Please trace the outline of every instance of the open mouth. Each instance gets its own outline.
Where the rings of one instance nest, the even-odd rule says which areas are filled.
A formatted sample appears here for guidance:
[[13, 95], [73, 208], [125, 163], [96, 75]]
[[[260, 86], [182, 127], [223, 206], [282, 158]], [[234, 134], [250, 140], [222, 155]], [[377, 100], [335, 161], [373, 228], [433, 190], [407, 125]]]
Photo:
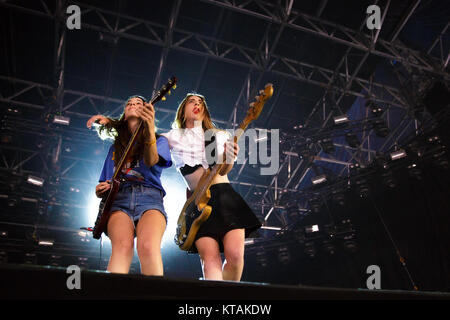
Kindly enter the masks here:
[[195, 109], [193, 110], [194, 114], [197, 114], [201, 111], [199, 109]]

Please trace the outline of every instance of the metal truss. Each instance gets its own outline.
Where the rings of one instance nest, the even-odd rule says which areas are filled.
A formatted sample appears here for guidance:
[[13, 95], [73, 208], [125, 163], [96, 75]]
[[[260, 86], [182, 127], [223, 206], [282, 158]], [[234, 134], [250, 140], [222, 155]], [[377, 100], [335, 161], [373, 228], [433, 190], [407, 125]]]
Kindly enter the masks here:
[[[277, 4], [260, 0], [235, 1], [223, 0], [201, 0], [206, 3], [267, 21], [269, 25], [257, 49], [174, 28], [180, 8], [181, 0], [174, 2], [168, 26], [102, 9], [81, 3], [75, 2], [82, 10], [82, 17], [89, 16], [90, 23], [82, 22], [82, 28], [119, 38], [125, 38], [157, 46], [163, 48], [153, 88], [156, 91], [170, 49], [205, 57], [249, 68], [249, 73], [245, 80], [228, 121], [214, 120], [215, 122], [235, 126], [239, 105], [245, 105], [251, 100], [251, 96], [258, 88], [264, 74], [269, 73], [319, 86], [325, 89], [323, 96], [319, 99], [306, 121], [308, 125], [318, 111], [323, 111], [322, 128], [326, 127], [335, 110], [340, 110], [340, 104], [344, 95], [365, 98], [369, 95], [371, 100], [389, 107], [398, 107], [406, 110], [410, 108], [400, 89], [357, 76], [369, 56], [374, 55], [392, 61], [397, 61], [409, 68], [439, 76], [450, 81], [450, 76], [446, 71], [450, 55], [443, 52], [443, 39], [448, 29], [447, 25], [428, 51], [428, 56], [424, 56], [421, 52], [406, 47], [395, 40], [421, 0], [414, 1], [397, 26], [389, 41], [379, 38], [379, 31], [374, 34], [364, 33], [365, 20], [358, 31], [322, 19], [318, 16], [312, 16], [292, 9], [294, 0], [282, 1]], [[282, 32], [287, 28], [313, 35], [346, 46], [347, 50], [335, 69], [333, 70], [274, 54]], [[265, 189], [261, 206], [263, 212], [268, 205], [269, 209], [266, 219], [276, 209], [282, 209], [277, 203], [279, 192], [283, 190], [295, 192], [309, 170], [308, 162], [301, 158], [292, 170], [291, 165], [296, 156], [291, 153], [296, 150], [291, 150], [282, 155], [280, 168], [268, 186], [258, 185], [236, 181], [243, 171], [245, 163], [240, 169], [233, 183], [249, 187], [247, 195], [255, 188]], [[57, 86], [59, 110], [68, 115], [87, 117], [101, 112], [96, 102], [107, 100], [118, 105], [111, 115], [116, 113], [120, 110], [123, 100], [67, 89], [63, 84], [64, 66], [63, 51], [58, 50], [56, 66], [61, 80]], [[0, 101], [10, 104], [38, 109], [47, 110], [49, 106], [18, 100], [21, 95], [31, 90], [37, 90], [41, 96], [45, 96], [44, 92], [56, 89], [51, 86], [0, 75], [0, 80], [18, 83], [23, 87], [8, 97], [0, 96]], [[2, 6], [61, 22], [62, 17], [50, 10], [46, 0], [39, 0], [40, 8], [29, 8], [16, 1], [8, 0], [0, 3]], [[356, 151], [348, 146], [335, 144], [338, 148], [343, 148], [352, 155], [350, 162], [362, 151], [367, 152], [369, 158], [375, 151], [370, 149], [370, 130]], [[351, 50], [356, 50], [363, 55], [353, 70], [349, 70], [349, 58]], [[92, 113], [80, 113], [70, 109], [87, 100], [92, 107]], [[278, 25], [277, 35], [271, 43], [268, 33], [271, 25]], [[330, 107], [326, 101], [330, 93], [338, 93], [339, 97], [334, 101], [335, 105]], [[343, 171], [348, 164], [335, 159], [318, 159], [317, 154], [313, 160], [331, 161], [344, 166]], [[288, 180], [279, 187], [280, 174], [287, 170]], [[176, 112], [163, 108], [158, 108], [166, 117]], [[252, 72], [258, 72], [259, 76], [252, 86], [251, 81]], [[383, 21], [389, 8], [390, 0], [388, 0], [383, 12]], [[63, 49], [65, 31], [58, 38]], [[317, 13], [322, 12], [327, 1], [322, 1]], [[430, 56], [439, 46], [440, 56]], [[71, 101], [64, 105], [62, 96]], [[113, 28], [107, 21], [117, 21]], [[393, 130], [387, 140], [391, 139], [397, 130]], [[269, 195], [273, 190], [273, 199], [268, 199]], [[276, 95], [271, 109], [276, 105]], [[296, 181], [295, 187], [289, 187]], [[310, 145], [318, 150], [317, 146]], [[408, 122], [406, 128], [412, 123]], [[367, 148], [362, 147], [367, 143]]]

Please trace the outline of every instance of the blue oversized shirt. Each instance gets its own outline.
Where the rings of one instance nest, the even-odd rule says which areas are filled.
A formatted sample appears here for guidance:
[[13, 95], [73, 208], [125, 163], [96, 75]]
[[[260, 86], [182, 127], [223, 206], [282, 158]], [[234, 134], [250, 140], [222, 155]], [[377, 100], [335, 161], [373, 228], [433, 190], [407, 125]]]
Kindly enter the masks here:
[[[170, 167], [172, 164], [168, 140], [163, 136], [158, 136], [156, 145], [159, 157], [159, 162], [155, 165], [151, 167], [146, 166], [142, 158], [139, 160], [135, 167], [130, 168], [131, 162], [127, 161], [124, 165], [122, 170], [123, 176], [126, 181], [121, 184], [126, 185], [133, 183], [139, 183], [149, 187], [154, 187], [161, 190], [165, 196], [165, 191], [162, 186], [160, 177], [163, 169]], [[110, 146], [99, 180], [100, 183], [111, 179], [115, 171], [114, 162], [114, 145]]]

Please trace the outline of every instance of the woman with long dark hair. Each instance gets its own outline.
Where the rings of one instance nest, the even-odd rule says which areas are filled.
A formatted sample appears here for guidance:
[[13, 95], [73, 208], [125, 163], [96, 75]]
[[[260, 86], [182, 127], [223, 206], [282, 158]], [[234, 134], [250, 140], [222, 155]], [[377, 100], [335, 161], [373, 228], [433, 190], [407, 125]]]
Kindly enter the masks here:
[[[111, 215], [107, 224], [106, 234], [111, 239], [112, 252], [107, 269], [109, 272], [120, 273], [128, 273], [134, 253], [134, 237], [137, 237], [137, 251], [141, 266], [141, 274], [163, 276], [163, 266], [161, 254], [161, 240], [167, 224], [167, 216], [163, 205], [164, 189], [161, 184], [160, 177], [163, 169], [171, 166], [171, 158], [167, 138], [156, 133], [155, 124], [155, 113], [153, 105], [147, 102], [143, 96], [131, 96], [127, 101], [122, 115], [117, 119], [102, 117], [98, 131], [100, 136], [114, 139], [114, 143], [110, 148], [103, 167], [98, 184], [95, 190], [97, 197], [102, 197], [110, 187], [110, 181], [127, 145], [140, 122], [143, 121], [143, 127], [138, 135], [122, 170], [122, 176], [124, 180], [121, 184], [111, 209]], [[92, 125], [93, 120], [88, 122], [88, 128]]]

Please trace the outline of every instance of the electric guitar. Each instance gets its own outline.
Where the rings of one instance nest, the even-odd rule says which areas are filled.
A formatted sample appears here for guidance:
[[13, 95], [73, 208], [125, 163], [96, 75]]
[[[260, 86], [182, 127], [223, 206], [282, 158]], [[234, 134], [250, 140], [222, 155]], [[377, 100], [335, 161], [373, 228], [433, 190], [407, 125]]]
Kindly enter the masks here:
[[[135, 143], [137, 137], [143, 126], [143, 121], [141, 121], [138, 126], [127, 145], [119, 162], [111, 180], [111, 186], [108, 192], [103, 196], [99, 206], [99, 210], [93, 231], [93, 238], [98, 239], [101, 237], [102, 233], [106, 231], [107, 224], [111, 214], [110, 210], [120, 186], [121, 182], [123, 182], [122, 173], [122, 169], [134, 143]], [[176, 88], [177, 77], [172, 77], [154, 96], [150, 101], [152, 105], [161, 100], [165, 100], [165, 95], [172, 89]]]
[[[187, 200], [178, 218], [176, 234], [174, 240], [181, 250], [189, 251], [193, 245], [196, 234], [203, 223], [210, 217], [212, 210], [211, 206], [207, 205], [211, 197], [210, 187], [214, 178], [218, 175], [225, 164], [225, 154], [222, 163], [215, 164], [212, 168], [208, 168], [203, 174], [198, 183], [196, 188]], [[248, 126], [250, 122], [258, 118], [266, 101], [271, 98], [273, 92], [273, 88], [272, 84], [267, 84], [264, 90], [261, 90], [255, 101], [251, 103], [245, 118], [239, 126], [239, 129], [234, 137], [235, 144]]]

